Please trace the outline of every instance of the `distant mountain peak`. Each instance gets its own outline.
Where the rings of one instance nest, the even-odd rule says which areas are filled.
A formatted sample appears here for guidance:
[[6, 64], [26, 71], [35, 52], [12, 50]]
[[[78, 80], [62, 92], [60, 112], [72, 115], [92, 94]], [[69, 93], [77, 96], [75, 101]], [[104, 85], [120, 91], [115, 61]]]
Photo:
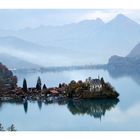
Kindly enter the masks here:
[[115, 18], [110, 21], [109, 24], [111, 23], [120, 24], [124, 23], [136, 25], [140, 25], [138, 23], [126, 16], [122, 14], [118, 14]]
[[101, 18], [96, 18], [97, 19], [94, 21], [99, 22], [105, 23], [104, 22]]
[[128, 17], [122, 14], [118, 14], [116, 17], [116, 18], [121, 19], [126, 19], [127, 18], [128, 20]]

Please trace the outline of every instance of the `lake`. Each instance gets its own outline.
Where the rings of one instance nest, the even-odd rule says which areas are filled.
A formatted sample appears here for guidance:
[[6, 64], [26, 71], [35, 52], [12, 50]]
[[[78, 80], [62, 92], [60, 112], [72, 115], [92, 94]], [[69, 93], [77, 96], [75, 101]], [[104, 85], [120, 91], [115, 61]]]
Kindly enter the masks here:
[[140, 130], [140, 76], [136, 74], [132, 74], [126, 75], [110, 72], [103, 70], [95, 70], [89, 69], [91, 70], [74, 70], [70, 71], [48, 72], [43, 73], [39, 72], [27, 72], [29, 73], [21, 72], [15, 72], [18, 78], [18, 85], [22, 86], [23, 79], [26, 78], [28, 86], [32, 87], [36, 85], [37, 78], [40, 76], [42, 81], [42, 84], [45, 83], [47, 87], [51, 87], [58, 86], [58, 84], [63, 82], [68, 83], [72, 80], [85, 80], [85, 78], [89, 77], [95, 78], [100, 77], [104, 77], [104, 80], [110, 82], [120, 94], [119, 100], [90, 100], [72, 101], [49, 104], [45, 102], [34, 102], [28, 101], [28, 103], [22, 104], [24, 103], [6, 102], [0, 102], [0, 123], [2, 123], [4, 127], [8, 127], [12, 124], [14, 124], [17, 130], [29, 131], [33, 130], [44, 131], [49, 130], [47, 131], [54, 130], [65, 130], [63, 131], [70, 130], [85, 130], [89, 131], [96, 130]]

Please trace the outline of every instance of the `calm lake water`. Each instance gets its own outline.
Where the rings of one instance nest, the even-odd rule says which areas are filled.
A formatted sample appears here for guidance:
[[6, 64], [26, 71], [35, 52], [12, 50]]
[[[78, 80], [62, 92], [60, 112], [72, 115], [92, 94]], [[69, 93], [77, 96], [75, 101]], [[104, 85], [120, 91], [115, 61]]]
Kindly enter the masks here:
[[102, 70], [72, 70], [74, 71], [52, 72], [48, 72], [42, 73], [38, 72], [32, 73], [15, 73], [18, 77], [18, 85], [22, 87], [23, 78], [26, 78], [28, 82], [27, 81], [28, 86], [36, 86], [37, 77], [40, 76], [43, 84], [44, 82], [47, 87], [51, 87], [58, 86], [58, 84], [63, 82], [68, 83], [72, 80], [79, 80], [79, 79], [83, 80], [88, 77], [97, 78], [98, 76], [102, 77], [103, 76], [105, 80], [111, 83], [120, 94], [119, 100], [89, 100], [83, 101], [77, 102], [79, 101], [59, 102], [61, 103], [48, 104], [44, 102], [29, 102], [25, 104], [21, 103], [17, 103], [11, 102], [0, 103], [0, 123], [2, 123], [4, 127], [9, 127], [11, 124], [15, 124], [17, 130], [37, 130], [41, 131], [50, 130], [88, 130], [86, 131], [93, 130], [140, 130], [140, 76], [135, 74], [131, 75], [131, 74], [128, 75], [118, 74]]

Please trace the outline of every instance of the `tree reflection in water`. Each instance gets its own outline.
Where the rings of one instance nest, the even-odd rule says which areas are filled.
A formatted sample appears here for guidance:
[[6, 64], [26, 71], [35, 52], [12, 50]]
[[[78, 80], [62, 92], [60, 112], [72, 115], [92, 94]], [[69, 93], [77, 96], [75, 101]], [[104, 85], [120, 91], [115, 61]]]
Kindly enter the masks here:
[[19, 106], [22, 105], [23, 105], [24, 111], [26, 114], [28, 111], [28, 101], [24, 101], [24, 102], [21, 100], [11, 100], [7, 101], [0, 101], [0, 110], [1, 110], [4, 104], [12, 104], [10, 105], [14, 104]]
[[[63, 105], [61, 106], [66, 105], [69, 111], [74, 115], [86, 115], [84, 114], [92, 116], [95, 118], [100, 118], [105, 115], [106, 111], [108, 111], [115, 107], [119, 101], [119, 99], [103, 99], [99, 100], [91, 99], [90, 100], [86, 99], [84, 100], [62, 100], [54, 103], [60, 105]], [[21, 105], [23, 105], [24, 111], [26, 114], [28, 111], [28, 101], [22, 102], [24, 101], [6, 101], [8, 102], [4, 101], [6, 102], [0, 102], [0, 108], [2, 108], [2, 105], [6, 103]], [[40, 110], [41, 110], [43, 101], [38, 101], [35, 103], [37, 103]], [[44, 102], [44, 104], [48, 105], [51, 104], [55, 104], [52, 102]]]
[[94, 117], [95, 118], [100, 118], [105, 115], [106, 111], [108, 110], [108, 111], [115, 107], [119, 101], [118, 99], [103, 99], [101, 100], [84, 100], [76, 101], [72, 100], [68, 102], [68, 106], [67, 106], [70, 112], [74, 115], [82, 115], [86, 114]]
[[37, 102], [38, 106], [41, 111], [42, 105], [42, 101], [40, 100], [38, 101]]
[[27, 113], [28, 109], [28, 101], [25, 101], [23, 104], [25, 113]]

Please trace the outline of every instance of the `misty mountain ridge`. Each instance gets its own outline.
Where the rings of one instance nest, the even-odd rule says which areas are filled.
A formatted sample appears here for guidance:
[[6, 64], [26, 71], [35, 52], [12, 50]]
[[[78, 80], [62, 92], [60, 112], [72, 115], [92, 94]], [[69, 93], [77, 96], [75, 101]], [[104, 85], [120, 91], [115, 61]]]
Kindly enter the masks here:
[[1, 54], [0, 52], [0, 62], [1, 62], [7, 66], [9, 70], [10, 68], [11, 70], [20, 69], [35, 69], [41, 67], [38, 65], [36, 65], [23, 60], [16, 57], [11, 56], [6, 54]]
[[[116, 17], [106, 24], [117, 24], [118, 25], [120, 24], [121, 25], [123, 23], [124, 25], [129, 25], [130, 24], [134, 26], [139, 26], [139, 24], [137, 22], [133, 21], [133, 20], [122, 14], [119, 14]], [[119, 21], [119, 22], [118, 21]], [[121, 24], [120, 24], [121, 23]]]
[[130, 53], [124, 57], [119, 56], [115, 55], [111, 57], [110, 58], [108, 63], [108, 67], [110, 70], [115, 69], [117, 71], [128, 72], [132, 71], [130, 72], [136, 72], [134, 73], [140, 72], [140, 68], [139, 70], [140, 66], [140, 43], [138, 43], [132, 50], [131, 52], [130, 50]]
[[119, 14], [113, 19], [107, 23], [104, 23], [99, 17], [95, 20], [85, 20], [78, 23], [74, 23], [61, 26], [41, 26], [36, 28], [32, 28], [24, 29], [16, 31], [0, 30], [0, 51], [2, 50], [3, 52], [8, 54], [8, 49], [12, 50], [12, 55], [16, 57], [18, 54], [18, 57], [22, 58], [26, 61], [30, 61], [32, 63], [39, 63], [46, 66], [53, 65], [72, 65], [89, 64], [106, 63], [108, 59], [113, 54], [119, 54], [123, 56], [129, 53], [129, 52], [136, 43], [140, 41], [140, 25], [134, 21], [123, 15]]
[[131, 57], [140, 58], [140, 41], [131, 51], [127, 56], [127, 57]]
[[[24, 40], [20, 38], [13, 36], [6, 36], [4, 37], [0, 37], [0, 53], [3, 53], [9, 55], [13, 57], [15, 57], [21, 61], [21, 60], [38, 65], [42, 66], [44, 67], [49, 65], [50, 66], [55, 66], [56, 62], [55, 64], [56, 59], [57, 61], [58, 62], [56, 66], [59, 65], [64, 65], [60, 62], [63, 62], [62, 60], [64, 60], [70, 64], [72, 65], [73, 64], [76, 57], [79, 57], [77, 52], [74, 51], [66, 48], [61, 48], [50, 46], [45, 46], [36, 44], [26, 40]], [[67, 57], [71, 57], [72, 54], [73, 56], [73, 60], [67, 60]], [[63, 54], [62, 56], [60, 55]], [[77, 59], [78, 61], [78, 58]]]
[[139, 43], [135, 45], [135, 47], [131, 50], [129, 54], [123, 57], [122, 56], [114, 55], [110, 58], [110, 62], [112, 60], [115, 60], [115, 58], [131, 58], [129, 59], [133, 58], [131, 59], [136, 59], [140, 58], [140, 41]]

